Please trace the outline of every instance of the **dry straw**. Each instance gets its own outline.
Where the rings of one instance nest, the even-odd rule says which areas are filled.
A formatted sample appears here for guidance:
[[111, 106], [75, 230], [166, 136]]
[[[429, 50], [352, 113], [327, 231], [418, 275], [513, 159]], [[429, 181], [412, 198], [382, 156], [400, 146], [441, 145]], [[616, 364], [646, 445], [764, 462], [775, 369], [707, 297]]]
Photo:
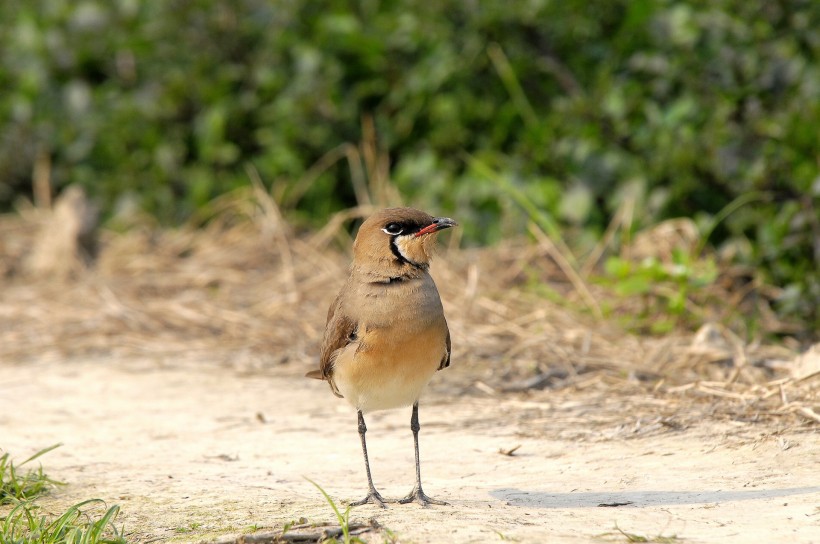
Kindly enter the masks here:
[[[195, 228], [161, 229], [139, 220], [120, 232], [100, 231], [95, 262], [66, 257], [66, 247], [53, 249], [61, 261], [32, 268], [29, 259], [40, 240], [51, 237], [60, 226], [57, 214], [34, 207], [0, 218], [0, 366], [47, 360], [63, 362], [79, 358], [98, 358], [102, 364], [114, 364], [129, 357], [152, 358], [165, 363], [226, 364], [243, 371], [279, 369], [301, 373], [315, 365], [328, 305], [343, 279], [349, 258], [350, 223], [374, 210], [368, 203], [335, 216], [319, 232], [296, 232], [251, 170], [251, 187], [213, 202], [212, 215]], [[555, 244], [544, 231], [536, 229], [535, 241], [477, 250], [446, 249], [433, 266], [453, 336], [454, 362], [446, 383], [468, 396], [519, 395], [524, 410], [587, 392], [602, 400], [597, 407], [607, 409], [611, 399], [629, 408], [638, 427], [672, 430], [687, 418], [681, 414], [704, 414], [741, 421], [766, 420], [808, 429], [819, 423], [817, 348], [799, 357], [794, 351], [778, 346], [744, 343], [729, 330], [718, 325], [705, 325], [696, 335], [677, 333], [659, 337], [629, 335], [596, 316], [602, 294], [553, 258], [562, 244]], [[544, 277], [563, 276], [567, 300], [587, 309], [585, 314], [535, 295], [522, 279], [524, 269], [544, 269]]]

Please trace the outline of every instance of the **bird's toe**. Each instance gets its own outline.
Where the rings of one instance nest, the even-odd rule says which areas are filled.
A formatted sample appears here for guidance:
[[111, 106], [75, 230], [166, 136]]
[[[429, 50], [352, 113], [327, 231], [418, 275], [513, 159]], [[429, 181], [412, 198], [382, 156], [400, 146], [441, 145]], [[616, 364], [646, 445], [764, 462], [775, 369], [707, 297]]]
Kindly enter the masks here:
[[415, 489], [404, 498], [396, 501], [401, 504], [406, 504], [414, 502], [419, 504], [424, 507], [425, 507], [431, 504], [436, 505], [448, 505], [447, 502], [435, 499], [428, 496], [420, 489]]
[[382, 508], [386, 508], [386, 500], [376, 491], [374, 490], [370, 492], [364, 499], [350, 503], [349, 506], [360, 506], [366, 504], [373, 504], [378, 506]]

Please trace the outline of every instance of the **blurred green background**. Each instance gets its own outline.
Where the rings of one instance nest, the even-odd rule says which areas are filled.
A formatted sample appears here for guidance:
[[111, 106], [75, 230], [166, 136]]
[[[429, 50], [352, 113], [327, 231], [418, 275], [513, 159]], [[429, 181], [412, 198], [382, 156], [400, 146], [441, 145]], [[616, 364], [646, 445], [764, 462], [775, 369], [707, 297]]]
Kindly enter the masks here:
[[[700, 230], [700, 247], [714, 247], [755, 272], [763, 282], [780, 287], [775, 309], [816, 331], [818, 322], [820, 239], [820, 2], [732, 0], [695, 1], [609, 0], [452, 1], [216, 0], [3, 0], [0, 13], [0, 210], [11, 211], [17, 198], [31, 197], [34, 166], [48, 157], [52, 186], [83, 185], [108, 217], [130, 202], [169, 225], [186, 221], [219, 195], [248, 184], [250, 164], [296, 224], [317, 227], [332, 213], [362, 200], [356, 188], [388, 177], [405, 202], [437, 213], [458, 215], [466, 244], [490, 244], [527, 231], [528, 220], [559, 230], [576, 252], [589, 251], [624, 205], [632, 212], [624, 228], [634, 232], [669, 218], [691, 217]], [[612, 276], [634, 274], [616, 261], [605, 270]]]

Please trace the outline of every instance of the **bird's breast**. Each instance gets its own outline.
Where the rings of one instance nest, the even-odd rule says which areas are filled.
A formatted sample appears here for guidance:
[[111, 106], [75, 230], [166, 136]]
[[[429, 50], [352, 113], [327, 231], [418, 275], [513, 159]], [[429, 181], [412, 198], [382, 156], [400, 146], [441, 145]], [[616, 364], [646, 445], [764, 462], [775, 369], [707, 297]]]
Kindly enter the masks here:
[[426, 274], [420, 278], [390, 284], [376, 283], [362, 283], [350, 299], [350, 314], [355, 315], [357, 323], [370, 329], [387, 328], [399, 328], [410, 331], [414, 331], [427, 328], [430, 324], [443, 318], [443, 310], [439, 294], [435, 284], [430, 276]]
[[356, 343], [351, 344], [340, 353], [334, 364], [334, 381], [340, 392], [353, 406], [364, 412], [408, 406], [417, 401], [422, 391], [435, 373], [446, 352], [446, 327], [431, 325], [412, 334], [402, 330], [380, 328], [364, 330]]

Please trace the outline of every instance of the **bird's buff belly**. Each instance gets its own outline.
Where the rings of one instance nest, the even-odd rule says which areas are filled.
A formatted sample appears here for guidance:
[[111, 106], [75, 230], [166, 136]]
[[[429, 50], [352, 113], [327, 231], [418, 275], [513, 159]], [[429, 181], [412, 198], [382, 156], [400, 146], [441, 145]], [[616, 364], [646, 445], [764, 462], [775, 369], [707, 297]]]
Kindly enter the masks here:
[[378, 354], [365, 350], [357, 350], [358, 344], [351, 344], [339, 354], [334, 365], [334, 381], [339, 391], [349, 403], [364, 413], [413, 405], [419, 398], [420, 394], [438, 368], [445, 351], [443, 339], [441, 343], [437, 342], [433, 345], [398, 345], [389, 350], [379, 350]]

